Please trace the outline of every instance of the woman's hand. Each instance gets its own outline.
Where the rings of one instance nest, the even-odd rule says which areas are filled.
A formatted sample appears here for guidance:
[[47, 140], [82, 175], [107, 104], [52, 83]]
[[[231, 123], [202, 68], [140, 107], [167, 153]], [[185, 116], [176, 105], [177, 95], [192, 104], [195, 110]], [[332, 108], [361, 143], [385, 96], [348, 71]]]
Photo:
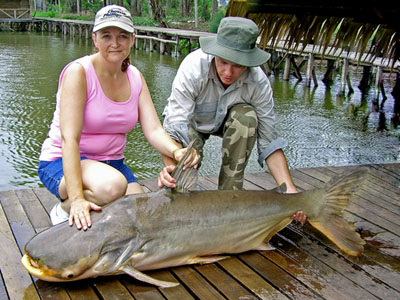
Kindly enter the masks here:
[[75, 223], [76, 226], [79, 231], [82, 227], [84, 229], [82, 230], [87, 230], [92, 225], [91, 220], [90, 214], [90, 210], [100, 211], [102, 208], [99, 206], [91, 202], [84, 199], [78, 199], [71, 202], [70, 215], [69, 220], [69, 224], [71, 227]]
[[171, 188], [175, 188], [176, 187], [175, 182], [175, 180], [171, 175], [176, 166], [172, 165], [171, 165], [164, 167], [160, 173], [159, 172], [158, 181], [158, 187], [161, 188], [164, 186]]

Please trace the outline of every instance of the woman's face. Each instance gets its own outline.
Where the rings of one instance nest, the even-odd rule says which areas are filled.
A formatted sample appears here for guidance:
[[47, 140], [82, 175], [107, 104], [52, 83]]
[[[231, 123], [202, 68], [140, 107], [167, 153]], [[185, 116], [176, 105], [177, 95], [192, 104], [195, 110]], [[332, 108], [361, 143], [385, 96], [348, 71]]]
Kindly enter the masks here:
[[123, 61], [129, 54], [134, 42], [134, 34], [125, 31], [119, 28], [115, 27], [109, 27], [101, 30], [93, 34], [93, 39], [95, 47], [98, 48], [99, 52], [107, 59], [111, 61]]

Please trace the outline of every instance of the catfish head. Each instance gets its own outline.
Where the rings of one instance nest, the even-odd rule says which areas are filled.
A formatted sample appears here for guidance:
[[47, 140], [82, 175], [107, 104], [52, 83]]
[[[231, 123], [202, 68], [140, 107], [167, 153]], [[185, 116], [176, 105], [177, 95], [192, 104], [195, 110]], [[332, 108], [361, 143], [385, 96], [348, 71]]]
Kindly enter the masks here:
[[117, 274], [121, 265], [124, 261], [134, 250], [137, 239], [137, 233], [133, 226], [132, 222], [127, 222], [126, 210], [122, 210], [117, 214], [113, 214], [113, 210], [108, 210], [105, 207], [101, 213], [92, 213], [93, 225], [86, 231], [78, 230], [74, 227], [70, 227], [67, 222], [62, 223], [44, 230], [32, 238], [24, 247], [24, 255], [22, 259], [22, 263], [28, 272], [40, 279], [53, 282], [62, 282], [79, 280], [97, 276]]

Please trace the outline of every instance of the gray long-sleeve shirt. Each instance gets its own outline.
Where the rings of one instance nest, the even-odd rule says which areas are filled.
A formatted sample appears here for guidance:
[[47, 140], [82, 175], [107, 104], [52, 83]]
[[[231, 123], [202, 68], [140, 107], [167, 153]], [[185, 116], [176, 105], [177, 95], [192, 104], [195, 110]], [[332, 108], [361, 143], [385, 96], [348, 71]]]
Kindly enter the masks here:
[[275, 116], [273, 108], [274, 105], [271, 86], [267, 77], [260, 67], [247, 68], [238, 79], [225, 90], [218, 78], [215, 67], [214, 56], [206, 54], [200, 49], [189, 54], [182, 62], [174, 79], [171, 94], [163, 113], [165, 117], [163, 125], [172, 138], [187, 146], [189, 142], [189, 123], [199, 132], [213, 134], [220, 128], [230, 107], [239, 104], [248, 104], [253, 106], [258, 118], [257, 145], [259, 157], [258, 162], [262, 167], [266, 158], [273, 152], [286, 146], [286, 141], [278, 137], [275, 128]]

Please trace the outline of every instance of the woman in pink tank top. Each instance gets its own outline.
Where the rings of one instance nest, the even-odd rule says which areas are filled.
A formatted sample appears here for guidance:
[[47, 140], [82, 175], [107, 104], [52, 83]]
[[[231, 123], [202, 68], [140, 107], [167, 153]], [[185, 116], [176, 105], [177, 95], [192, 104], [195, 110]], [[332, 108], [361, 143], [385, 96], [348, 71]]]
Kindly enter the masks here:
[[[141, 73], [130, 64], [129, 54], [134, 42], [133, 23], [129, 11], [120, 6], [110, 5], [103, 8], [97, 12], [94, 25], [92, 38], [98, 53], [83, 57], [67, 65], [61, 73], [57, 95], [57, 104], [48, 137], [43, 144], [41, 153], [38, 174], [44, 185], [61, 200], [51, 211], [50, 215], [53, 225], [68, 220], [71, 227], [75, 222], [76, 228], [85, 230], [91, 226], [90, 210], [101, 210], [101, 207], [127, 194], [142, 193], [142, 189], [129, 167], [125, 165], [123, 153], [126, 143], [126, 135], [139, 121], [147, 141], [160, 153], [179, 161], [186, 151], [173, 141], [161, 125], [156, 112], [146, 83]], [[199, 157], [194, 151], [185, 163], [187, 167], [196, 167]]]

